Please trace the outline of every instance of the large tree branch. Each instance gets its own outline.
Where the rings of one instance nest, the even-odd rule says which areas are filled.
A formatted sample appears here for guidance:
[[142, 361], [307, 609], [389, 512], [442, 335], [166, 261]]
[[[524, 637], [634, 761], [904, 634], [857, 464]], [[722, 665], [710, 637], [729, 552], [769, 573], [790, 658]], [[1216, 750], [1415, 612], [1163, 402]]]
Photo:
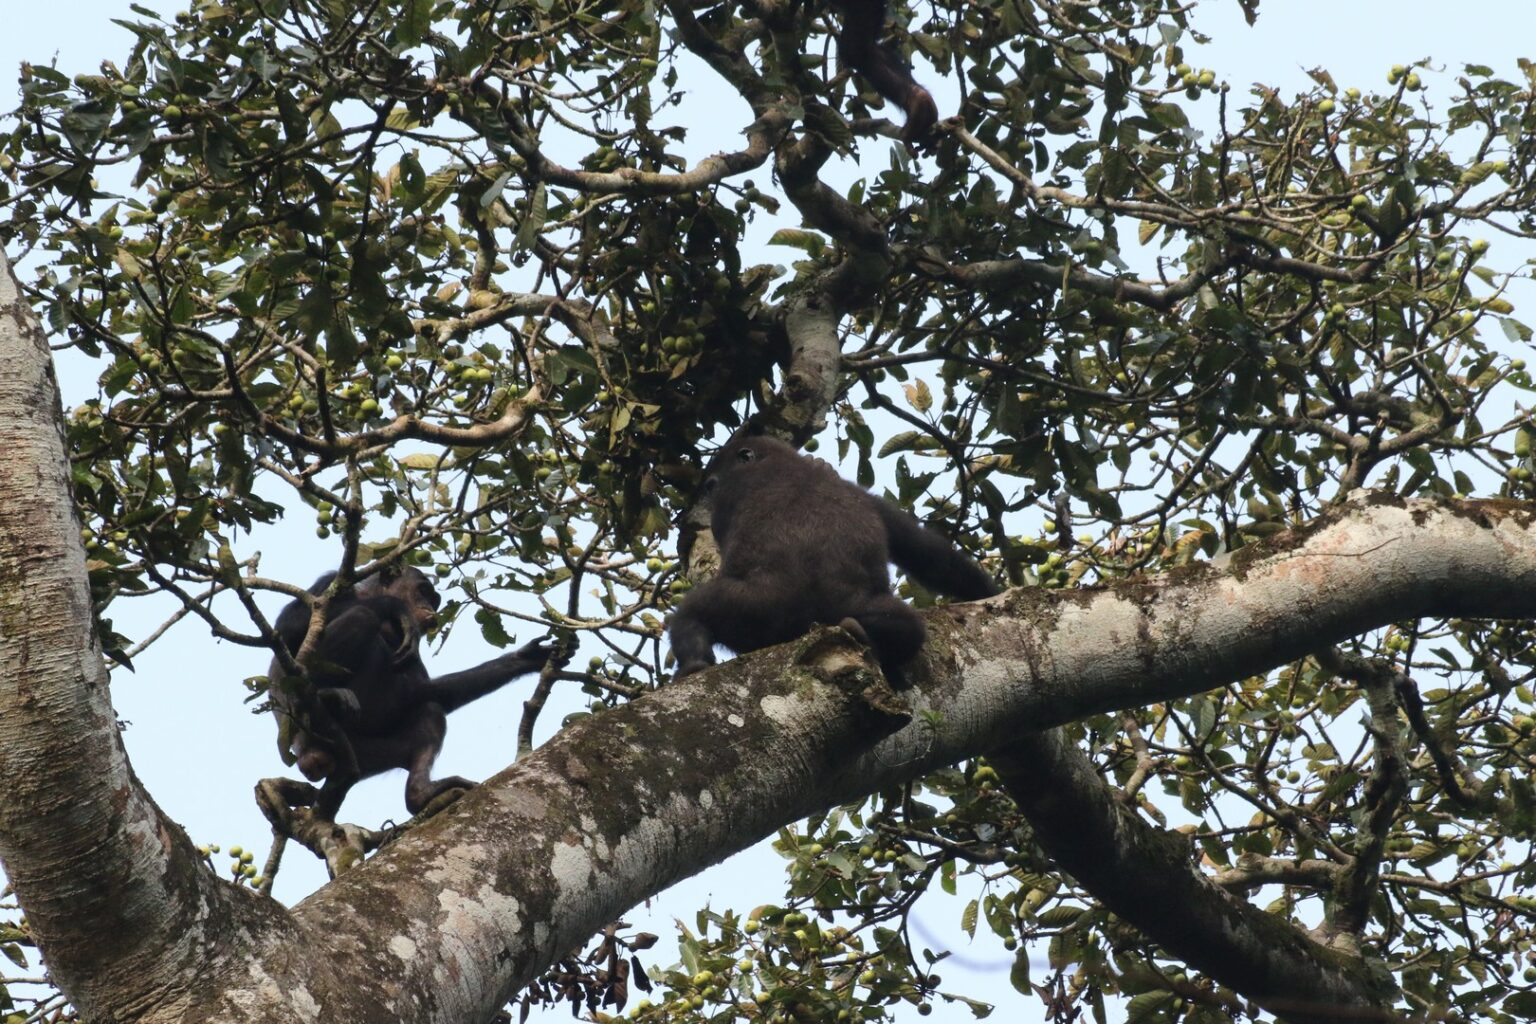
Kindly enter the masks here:
[[1030, 820], [1036, 839], [1052, 858], [1113, 912], [1178, 957], [1293, 1024], [1347, 1024], [1395, 1019], [1393, 985], [1374, 977], [1363, 961], [1319, 944], [1290, 924], [1228, 893], [1196, 869], [1189, 840], [1149, 824], [1122, 805], [1062, 729], [1021, 736], [994, 754], [992, 760], [1007, 790]]
[[[679, 173], [650, 172], [628, 167], [609, 172], [585, 171], [566, 167], [552, 160], [541, 147], [538, 132], [524, 120], [513, 101], [504, 97], [495, 82], [464, 79], [447, 84], [466, 90], [475, 90], [500, 119], [504, 132], [499, 132], [522, 159], [531, 179], [592, 193], [646, 196], [696, 193], [735, 175], [762, 167], [792, 123], [786, 112], [771, 107], [757, 111], [758, 117], [743, 129], [749, 141], [745, 149], [719, 152], [700, 160], [694, 167]], [[466, 108], [460, 112], [461, 119], [472, 127], [485, 130], [474, 112]]]
[[1114, 277], [1096, 273], [1065, 263], [1034, 259], [1003, 259], [951, 265], [947, 271], [947, 280], [963, 288], [985, 292], [1008, 292], [1028, 284], [1069, 292], [1077, 291], [1103, 298], [1133, 302], [1161, 311], [1173, 309], [1225, 272], [1243, 266], [1294, 275], [1310, 280], [1357, 284], [1376, 270], [1376, 262], [1362, 263], [1352, 270], [1341, 270], [1287, 257], [1263, 253], [1234, 239], [1223, 256], [1178, 279], [1156, 285], [1133, 277]]
[[785, 326], [790, 348], [790, 358], [782, 384], [764, 413], [767, 422], [780, 428], [797, 446], [821, 431], [837, 394], [841, 364], [841, 340], [838, 330], [840, 311], [829, 292], [823, 286], [825, 278], [817, 278], [815, 289], [794, 294], [786, 303]]
[[46, 339], [21, 294], [4, 253], [0, 251], [0, 452], [0, 576], [0, 776], [7, 792], [0, 802], [0, 860], [27, 914], [30, 928], [59, 986], [95, 1021], [127, 1020], [167, 997], [166, 980], [210, 968], [208, 951], [224, 947], [231, 932], [246, 930], [279, 940], [294, 929], [276, 904], [259, 905], [254, 894], [217, 881], [180, 828], [166, 818], [131, 773], [108, 694], [107, 677], [94, 635], [85, 561], [72, 499], [59, 396]]

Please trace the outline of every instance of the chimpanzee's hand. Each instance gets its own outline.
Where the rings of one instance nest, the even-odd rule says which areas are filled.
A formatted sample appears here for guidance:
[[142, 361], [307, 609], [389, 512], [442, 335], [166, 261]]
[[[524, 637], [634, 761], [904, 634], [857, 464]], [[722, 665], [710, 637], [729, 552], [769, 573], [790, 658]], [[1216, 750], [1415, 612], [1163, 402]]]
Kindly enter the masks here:
[[513, 652], [504, 656], [509, 660], [515, 660], [529, 671], [542, 668], [547, 663], [558, 669], [570, 662], [575, 645], [566, 639], [545, 637], [527, 643]]

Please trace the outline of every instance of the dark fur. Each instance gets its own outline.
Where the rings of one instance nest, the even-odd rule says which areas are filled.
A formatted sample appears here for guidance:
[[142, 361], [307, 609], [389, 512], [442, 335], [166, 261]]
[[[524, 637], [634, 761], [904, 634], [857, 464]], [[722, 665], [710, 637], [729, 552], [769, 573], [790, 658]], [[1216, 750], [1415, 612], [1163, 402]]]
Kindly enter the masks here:
[[669, 626], [679, 679], [714, 663], [713, 647], [717, 642], [741, 654], [796, 638], [817, 624], [840, 624], [873, 645], [888, 679], [896, 686], [906, 685], [900, 669], [921, 649], [926, 633], [922, 618], [892, 593], [887, 564], [893, 561], [926, 588], [966, 601], [997, 594], [995, 582], [944, 537], [923, 527], [907, 512], [842, 479], [828, 464], [801, 456], [787, 444], [768, 437], [733, 438], [713, 459], [705, 476], [706, 499], [712, 502], [711, 528], [721, 553], [721, 572], [686, 596]]
[[[332, 821], [350, 787], [360, 780], [398, 767], [408, 771], [405, 793], [406, 808], [414, 815], [442, 793], [474, 784], [458, 776], [433, 781], [430, 773], [444, 741], [447, 713], [495, 690], [519, 676], [539, 670], [556, 652], [536, 641], [479, 666], [433, 679], [418, 653], [422, 634], [434, 625], [440, 598], [428, 577], [411, 567], [390, 578], [372, 577], [350, 592], [331, 597], [324, 627], [307, 670], [316, 707], [300, 715], [290, 689], [279, 684], [285, 673], [276, 658], [269, 670], [271, 704], [279, 722], [279, 746], [287, 763], [296, 763], [306, 779], [325, 782], [312, 799], [318, 814]], [[310, 607], [297, 599], [282, 609], [273, 628], [291, 655], [297, 655], [310, 626]], [[356, 760], [357, 774], [346, 771], [344, 754], [327, 735], [344, 734]], [[337, 574], [325, 573], [309, 589], [310, 594], [323, 594]]]
[[937, 122], [938, 111], [931, 94], [916, 81], [909, 66], [891, 47], [881, 42], [888, 13], [887, 0], [834, 0], [834, 6], [842, 15], [843, 27], [838, 36], [839, 52], [842, 60], [869, 81], [879, 93], [902, 108], [907, 118], [900, 137], [907, 142], [914, 142], [927, 136]]

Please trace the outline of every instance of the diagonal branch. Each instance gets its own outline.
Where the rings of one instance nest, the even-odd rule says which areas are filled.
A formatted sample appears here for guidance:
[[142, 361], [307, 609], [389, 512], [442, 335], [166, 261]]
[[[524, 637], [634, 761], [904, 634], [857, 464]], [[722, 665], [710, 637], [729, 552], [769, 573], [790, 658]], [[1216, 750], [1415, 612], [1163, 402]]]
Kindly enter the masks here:
[[1389, 984], [1383, 988], [1363, 961], [1317, 943], [1300, 930], [1230, 894], [1196, 869], [1189, 840], [1175, 833], [1149, 825], [1124, 806], [1062, 729], [1019, 736], [990, 757], [1009, 793], [1029, 819], [1036, 838], [1046, 852], [1108, 908], [1176, 956], [1293, 1024], [1352, 1024], [1399, 1019], [1392, 1009], [1396, 995]]

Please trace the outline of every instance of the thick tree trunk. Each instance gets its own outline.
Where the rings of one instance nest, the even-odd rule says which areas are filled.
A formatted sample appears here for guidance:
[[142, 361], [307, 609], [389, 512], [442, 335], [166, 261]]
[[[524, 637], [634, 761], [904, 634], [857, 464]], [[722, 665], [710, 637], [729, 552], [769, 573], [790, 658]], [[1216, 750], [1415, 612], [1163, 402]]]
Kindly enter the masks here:
[[1170, 699], [1262, 671], [1365, 629], [1417, 615], [1529, 616], [1536, 611], [1536, 528], [1526, 510], [1501, 503], [1357, 501], [1311, 527], [1241, 552], [1223, 567], [1198, 566], [1160, 578], [1083, 592], [1022, 591], [929, 614], [931, 641], [907, 698], [922, 714], [906, 725], [845, 635], [827, 632], [720, 667], [579, 724], [292, 910], [219, 880], [133, 778], [122, 750], [93, 635], [84, 561], [72, 508], [57, 394], [45, 344], [8, 271], [0, 275], [0, 516], [0, 779], [0, 855], [57, 980], [90, 1021], [484, 1021], [521, 983], [641, 899], [809, 813], [1092, 712]]
[[252, 894], [216, 882], [181, 829], [166, 819], [131, 773], [109, 699], [107, 673], [95, 638], [84, 554], [72, 499], [59, 396], [48, 345], [0, 251], [0, 557], [0, 780], [0, 858], [57, 983], [93, 1021], [151, 1018], [198, 987], [220, 983], [208, 951], [234, 947], [235, 932], [278, 934], [288, 930], [279, 907], [263, 908]]

